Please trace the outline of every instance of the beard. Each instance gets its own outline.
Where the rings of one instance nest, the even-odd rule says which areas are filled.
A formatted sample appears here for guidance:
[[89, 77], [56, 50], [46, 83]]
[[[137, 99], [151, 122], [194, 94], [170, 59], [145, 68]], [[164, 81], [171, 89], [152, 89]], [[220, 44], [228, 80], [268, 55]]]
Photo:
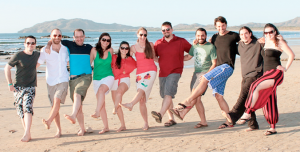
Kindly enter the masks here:
[[206, 39], [199, 39], [198, 42], [199, 44], [203, 44], [206, 43]]
[[166, 35], [168, 34], [163, 35], [166, 37], [164, 38], [169, 38], [170, 36], [170, 34]]
[[51, 41], [55, 44], [60, 44], [60, 40], [53, 40]]

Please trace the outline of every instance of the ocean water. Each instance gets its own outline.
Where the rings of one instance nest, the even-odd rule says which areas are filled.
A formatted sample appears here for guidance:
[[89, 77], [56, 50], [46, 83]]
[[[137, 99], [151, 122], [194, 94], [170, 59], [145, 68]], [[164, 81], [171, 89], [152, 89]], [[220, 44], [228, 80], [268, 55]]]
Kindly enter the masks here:
[[[32, 35], [36, 37], [37, 39], [37, 45], [46, 45], [46, 44], [49, 40], [49, 38], [44, 38], [42, 39], [39, 37], [48, 35], [51, 33], [0, 33], [0, 51], [11, 52], [19, 51], [24, 49], [24, 39], [17, 39], [21, 36], [25, 36]], [[136, 43], [137, 37], [136, 32], [109, 32], [112, 38], [112, 48], [117, 49], [121, 41], [127, 41], [131, 45]], [[287, 40], [289, 45], [300, 45], [300, 32], [296, 31], [282, 31], [281, 33], [286, 40]], [[86, 37], [91, 37], [85, 39], [85, 43], [90, 44], [93, 46], [98, 42], [99, 37], [101, 34], [101, 32], [86, 32]], [[191, 43], [195, 37], [195, 32], [193, 31], [174, 31], [173, 33], [177, 36], [185, 38], [185, 39]], [[161, 39], [163, 35], [160, 31], [157, 31], [153, 32], [148, 32], [148, 36], [147, 37], [149, 41], [155, 43], [156, 40]], [[257, 37], [262, 37], [263, 35], [262, 31], [255, 31], [253, 34]], [[218, 31], [208, 31], [208, 38], [210, 37]], [[74, 33], [68, 32], [70, 33], [63, 33], [61, 34], [66, 35], [72, 37]], [[66, 40], [73, 40], [73, 38], [70, 38]]]

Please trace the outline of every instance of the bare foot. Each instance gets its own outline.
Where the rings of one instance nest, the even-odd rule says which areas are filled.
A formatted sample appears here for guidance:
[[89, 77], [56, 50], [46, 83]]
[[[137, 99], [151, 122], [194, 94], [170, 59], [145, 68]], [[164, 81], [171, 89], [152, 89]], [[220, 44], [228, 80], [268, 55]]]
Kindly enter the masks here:
[[133, 106], [132, 103], [127, 103], [123, 104], [118, 104], [121, 106], [128, 109], [130, 111], [132, 111]]
[[80, 129], [77, 134], [79, 136], [83, 136], [84, 135], [86, 131], [81, 129]]
[[117, 114], [117, 111], [120, 106], [119, 104], [117, 107], [116, 105], [114, 109], [113, 107], [113, 112], [112, 112], [114, 115]]
[[65, 114], [64, 117], [69, 120], [72, 124], [75, 124], [76, 123], [76, 119], [71, 117], [71, 116]]
[[96, 110], [95, 114], [91, 115], [91, 117], [95, 118], [99, 118], [100, 116], [100, 112], [97, 112]]
[[31, 135], [30, 134], [26, 134], [22, 137], [21, 141], [23, 142], [27, 142], [31, 140]]
[[146, 123], [144, 127], [141, 128], [144, 130], [148, 130], [149, 129], [149, 125], [147, 124]]
[[46, 129], [50, 129], [50, 124], [48, 124], [48, 122], [44, 119], [42, 119], [42, 123], [44, 124]]
[[255, 130], [259, 130], [257, 129], [248, 128], [244, 130], [247, 132], [254, 131]]
[[239, 119], [236, 123], [236, 124], [241, 125], [245, 124], [246, 122], [246, 120], [243, 120]]
[[53, 137], [56, 138], [60, 138], [61, 134], [62, 136], [61, 132], [57, 132], [55, 136]]
[[221, 111], [222, 114], [232, 126], [233, 123], [232, 120], [229, 114], [222, 110]]
[[117, 131], [118, 132], [125, 131], [126, 129], [126, 127], [125, 126], [121, 126]]
[[241, 120], [245, 120], [246, 121], [250, 119], [251, 118], [251, 114], [244, 113], [240, 119]]
[[108, 128], [104, 128], [103, 130], [98, 133], [101, 134], [102, 134], [109, 131], [109, 129]]

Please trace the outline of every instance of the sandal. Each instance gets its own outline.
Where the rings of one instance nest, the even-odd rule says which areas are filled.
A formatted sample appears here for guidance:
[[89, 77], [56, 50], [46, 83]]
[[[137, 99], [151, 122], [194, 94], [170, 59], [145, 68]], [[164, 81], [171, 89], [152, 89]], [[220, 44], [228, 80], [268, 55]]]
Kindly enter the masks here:
[[266, 136], [270, 135], [277, 134], [277, 131], [271, 132], [273, 131], [268, 130], [263, 134]]
[[183, 119], [180, 115], [179, 111], [176, 109], [169, 109], [175, 116], [181, 120], [183, 120]]
[[174, 120], [171, 120], [167, 121], [164, 125], [165, 127], [169, 127], [177, 124]]
[[153, 117], [154, 117], [157, 123], [161, 123], [162, 119], [161, 114], [155, 111], [153, 111], [151, 112], [152, 116]]
[[223, 129], [229, 127], [235, 127], [232, 125], [228, 125], [225, 123], [221, 124], [218, 128], [219, 129]]
[[177, 104], [183, 107], [184, 108], [175, 108], [179, 111], [182, 111], [184, 109], [190, 109], [194, 106], [187, 106], [181, 103], [179, 103]]
[[204, 125], [200, 123], [202, 122], [200, 122], [193, 127], [195, 128], [199, 128], [208, 127], [208, 125]]

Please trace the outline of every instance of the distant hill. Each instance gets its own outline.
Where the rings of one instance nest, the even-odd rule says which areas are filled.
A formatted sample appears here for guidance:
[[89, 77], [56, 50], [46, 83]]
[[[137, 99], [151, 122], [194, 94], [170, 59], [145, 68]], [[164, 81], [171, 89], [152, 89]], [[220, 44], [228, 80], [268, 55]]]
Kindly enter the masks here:
[[[93, 21], [84, 19], [80, 19], [76, 18], [78, 19], [60, 19], [53, 21], [49, 21], [41, 23], [39, 23], [33, 26], [19, 31], [18, 33], [47, 33], [51, 31], [51, 30], [55, 28], [59, 28], [63, 32], [73, 32], [75, 29], [80, 28], [84, 29], [87, 32], [101, 32], [105, 31], [109, 32], [114, 31], [135, 31], [140, 27], [137, 27], [126, 25], [119, 24], [115, 23], [111, 24], [97, 23]], [[274, 23], [279, 29], [288, 30], [300, 30], [300, 17], [296, 17], [296, 18], [284, 22]], [[194, 30], [200, 27], [202, 27], [208, 30], [215, 30], [215, 27], [211, 24], [207, 25], [197, 24], [199, 23], [196, 23], [192, 24], [179, 24], [172, 27], [176, 30]], [[258, 23], [248, 22], [250, 23], [242, 24], [239, 26], [232, 26], [227, 28], [230, 30], [237, 30], [242, 26], [247, 26], [253, 29], [254, 30], [261, 30], [264, 26], [267, 23]], [[159, 31], [161, 27], [146, 27], [148, 31]]]

